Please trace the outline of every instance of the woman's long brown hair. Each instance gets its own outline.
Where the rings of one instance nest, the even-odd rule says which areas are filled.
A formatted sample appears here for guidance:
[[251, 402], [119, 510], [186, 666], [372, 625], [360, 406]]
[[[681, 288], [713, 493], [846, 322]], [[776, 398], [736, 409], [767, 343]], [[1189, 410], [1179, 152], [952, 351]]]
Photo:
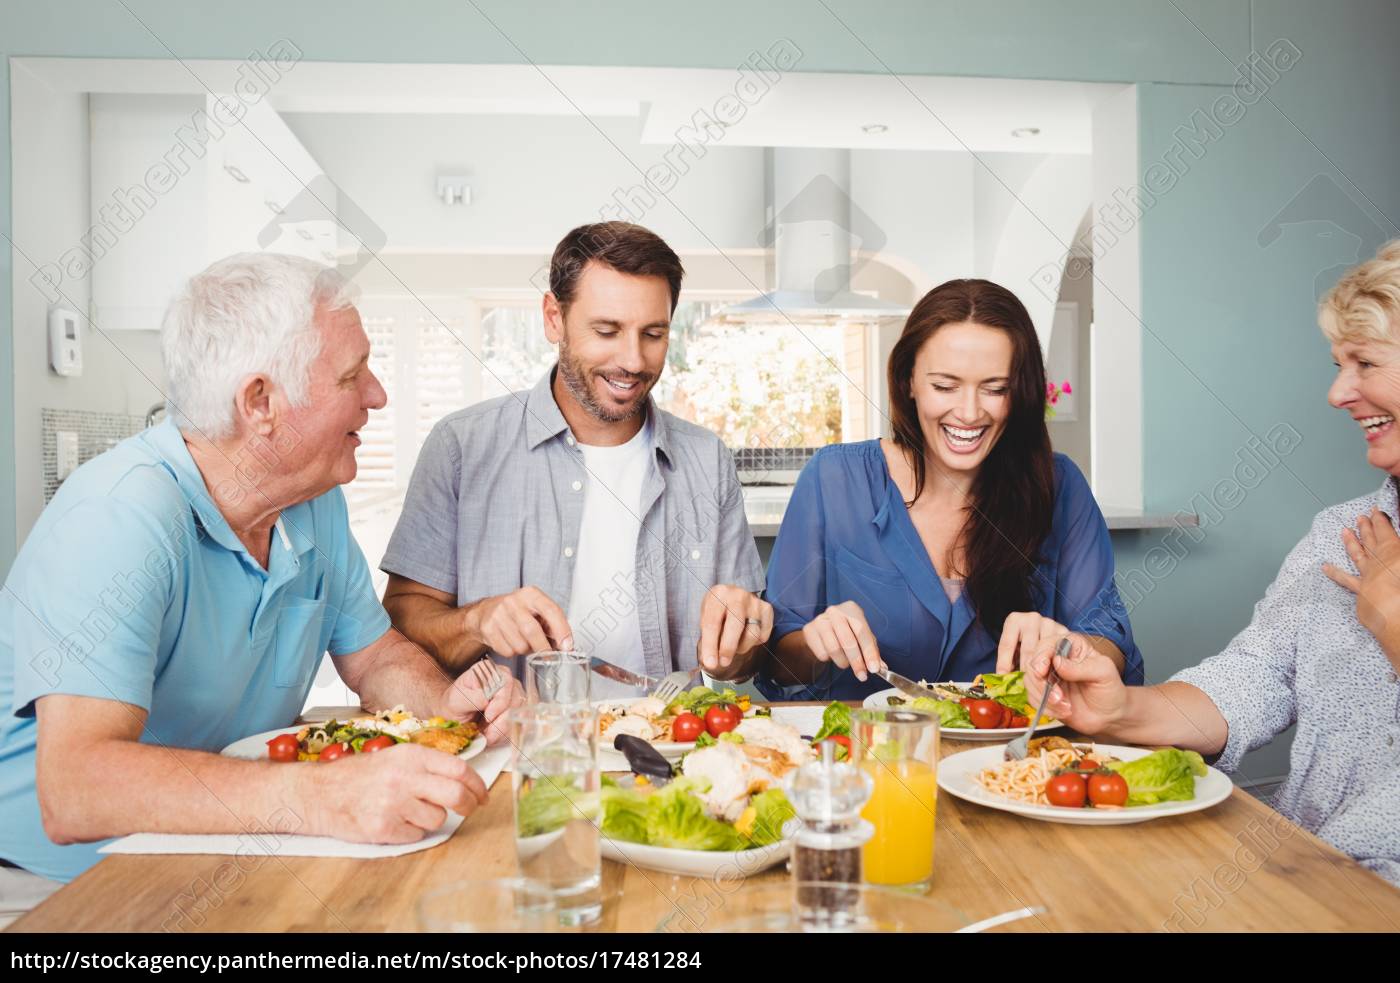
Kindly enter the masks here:
[[1007, 289], [984, 279], [957, 279], [933, 288], [913, 309], [889, 359], [888, 374], [893, 439], [911, 461], [916, 479], [911, 507], [926, 487], [928, 450], [910, 388], [916, 356], [925, 343], [945, 324], [971, 322], [1002, 330], [1010, 337], [1013, 349], [1009, 383], [1010, 411], [1002, 434], [981, 465], [972, 486], [967, 518], [957, 542], [964, 554], [965, 590], [986, 631], [997, 640], [1008, 613], [1035, 609], [1039, 595], [1032, 583], [1041, 545], [1051, 529], [1054, 495], [1053, 453], [1045, 421], [1046, 377], [1038, 338], [1025, 306]]

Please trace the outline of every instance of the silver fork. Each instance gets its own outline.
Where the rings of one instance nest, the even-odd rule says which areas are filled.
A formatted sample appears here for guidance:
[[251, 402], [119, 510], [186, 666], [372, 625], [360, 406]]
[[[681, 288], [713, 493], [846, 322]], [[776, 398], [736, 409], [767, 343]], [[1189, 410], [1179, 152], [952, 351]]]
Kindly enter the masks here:
[[[1052, 659], [1044, 691], [1035, 715], [1032, 719], [1028, 728], [1024, 734], [1007, 744], [1004, 749], [1004, 760], [1009, 761], [1024, 760], [1029, 754], [1029, 743], [1042, 718], [1042, 714], [1052, 688], [1057, 684], [1059, 679]], [[1055, 656], [1066, 659], [1070, 653], [1071, 643], [1067, 635], [1056, 645]]]
[[694, 675], [694, 671], [682, 671], [673, 672], [664, 677], [655, 690], [652, 695], [668, 704], [685, 689], [687, 684]]
[[506, 685], [506, 677], [502, 670], [488, 658], [484, 657], [473, 664], [469, 669], [482, 689], [484, 703], [489, 703], [490, 699]]

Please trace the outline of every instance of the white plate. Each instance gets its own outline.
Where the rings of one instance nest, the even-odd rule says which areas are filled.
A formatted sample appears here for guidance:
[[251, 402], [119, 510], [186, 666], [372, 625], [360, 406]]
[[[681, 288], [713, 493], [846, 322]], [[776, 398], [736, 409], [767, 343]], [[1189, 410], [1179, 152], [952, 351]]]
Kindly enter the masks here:
[[[297, 724], [240, 739], [232, 743], [219, 752], [225, 756], [249, 760], [268, 760], [267, 742], [278, 735], [290, 733], [295, 734], [300, 728]], [[458, 754], [459, 758], [470, 759], [486, 751], [487, 743], [484, 735], [478, 734], [464, 750]]]
[[[975, 729], [942, 727], [939, 734], [943, 738], [972, 742], [1009, 741], [1023, 734], [1027, 728], [999, 728]], [[888, 697], [895, 696], [910, 699], [895, 687], [866, 696], [861, 706], [874, 709], [882, 709], [888, 706]], [[1037, 728], [1036, 733], [1048, 732], [1065, 726], [1060, 722], [1047, 722]], [[970, 687], [972, 683], [954, 683], [953, 685], [965, 688]]]
[[791, 841], [782, 840], [770, 845], [741, 851], [706, 851], [669, 848], [625, 842], [603, 837], [600, 842], [602, 856], [609, 860], [677, 875], [710, 878], [722, 876], [737, 880], [786, 861], [791, 852]]
[[[771, 707], [772, 717], [775, 722], [783, 723], [797, 728], [800, 734], [814, 735], [820, 728], [822, 715], [826, 707], [785, 707], [779, 704]], [[609, 744], [603, 744], [600, 740], [600, 762], [603, 771], [625, 771], [630, 770], [624, 755]], [[663, 742], [653, 741], [651, 745], [670, 761], [675, 761], [695, 748], [694, 742], [685, 743], [667, 741]], [[596, 701], [595, 705], [625, 705], [636, 701], [634, 699]]]
[[[1075, 808], [1023, 804], [989, 792], [976, 781], [976, 776], [984, 769], [1003, 762], [1003, 744], [966, 750], [943, 758], [938, 767], [938, 786], [945, 791], [967, 801], [1038, 820], [1081, 825], [1116, 825], [1136, 823], [1204, 810], [1228, 798], [1234, 788], [1230, 779], [1217, 769], [1209, 768], [1207, 776], [1195, 779], [1195, 799], [1120, 809]], [[1094, 743], [1095, 751], [1127, 762], [1152, 753], [1147, 749]]]

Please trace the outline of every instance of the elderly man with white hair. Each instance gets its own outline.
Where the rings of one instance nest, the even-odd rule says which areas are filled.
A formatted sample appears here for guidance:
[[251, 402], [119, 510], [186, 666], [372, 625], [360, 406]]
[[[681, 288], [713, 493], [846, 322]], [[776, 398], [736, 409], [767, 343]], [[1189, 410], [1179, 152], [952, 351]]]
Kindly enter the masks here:
[[218, 262], [191, 280], [166, 313], [162, 340], [171, 418], [88, 462], [65, 481], [27, 538], [0, 596], [0, 790], [0, 908], [20, 909], [94, 864], [101, 841], [139, 831], [182, 833], [298, 832], [372, 842], [410, 842], [441, 826], [449, 810], [466, 815], [486, 800], [485, 785], [464, 761], [412, 743], [318, 767], [301, 767], [220, 757], [217, 752], [235, 739], [289, 725], [300, 712], [323, 654], [329, 652], [342, 679], [371, 708], [403, 705], [420, 716], [483, 720], [489, 740], [501, 739], [505, 711], [524, 700], [514, 681], [490, 698], [466, 676], [455, 679], [394, 630], [373, 591], [369, 568], [350, 532], [342, 486], [356, 475], [357, 432], [387, 396], [368, 364], [370, 346], [344, 279], [309, 260], [270, 254], [241, 254]]

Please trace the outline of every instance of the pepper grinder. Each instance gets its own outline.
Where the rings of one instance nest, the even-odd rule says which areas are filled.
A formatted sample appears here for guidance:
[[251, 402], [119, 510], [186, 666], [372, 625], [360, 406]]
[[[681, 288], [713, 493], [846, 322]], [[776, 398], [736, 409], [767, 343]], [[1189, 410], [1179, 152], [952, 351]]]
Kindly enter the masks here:
[[824, 741], [820, 746], [820, 758], [802, 765], [784, 781], [785, 791], [798, 817], [788, 822], [795, 827], [792, 865], [795, 912], [804, 930], [838, 930], [850, 927], [859, 919], [863, 844], [873, 836], [874, 827], [859, 814], [872, 793], [873, 784], [869, 776], [848, 761], [835, 761], [836, 741]]

